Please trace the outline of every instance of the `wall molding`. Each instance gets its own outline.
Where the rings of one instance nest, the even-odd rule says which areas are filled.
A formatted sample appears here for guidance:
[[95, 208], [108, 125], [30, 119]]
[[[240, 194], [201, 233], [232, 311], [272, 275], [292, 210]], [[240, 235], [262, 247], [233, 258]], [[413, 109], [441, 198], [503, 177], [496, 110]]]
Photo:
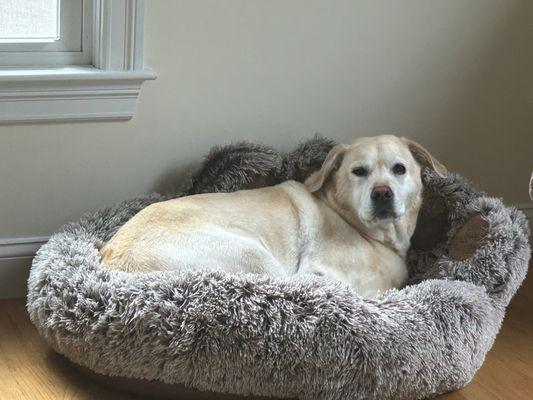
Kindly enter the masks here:
[[39, 236], [37, 237], [30, 237], [6, 239], [0, 239], [0, 299], [10, 298], [25, 297], [27, 290], [27, 281], [31, 264], [36, 252], [50, 238], [46, 236]]
[[28, 237], [5, 239], [0, 239], [0, 259], [11, 258], [20, 258], [33, 257], [38, 249], [49, 240], [49, 236], [39, 236], [37, 237]]
[[47, 67], [36, 67], [31, 65], [24, 67], [7, 67], [0, 62], [0, 120], [0, 124], [13, 123], [27, 123], [76, 120], [127, 120], [134, 116], [137, 99], [144, 81], [156, 79], [154, 71], [143, 66], [144, 13], [144, 0], [92, 0], [85, 3], [92, 8], [93, 20], [91, 26], [91, 62], [87, 65], [78, 65]]
[[134, 115], [136, 103], [143, 82], [155, 78], [155, 73], [149, 69], [122, 71], [107, 71], [88, 66], [9, 71], [0, 71], [0, 123], [24, 123], [40, 121], [84, 120], [95, 119], [131, 119]]

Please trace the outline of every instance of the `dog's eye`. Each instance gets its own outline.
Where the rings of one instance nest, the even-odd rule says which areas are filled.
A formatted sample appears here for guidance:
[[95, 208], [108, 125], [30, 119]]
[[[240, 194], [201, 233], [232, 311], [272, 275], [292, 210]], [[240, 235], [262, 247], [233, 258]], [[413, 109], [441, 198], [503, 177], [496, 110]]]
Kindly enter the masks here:
[[406, 168], [403, 164], [399, 163], [398, 163], [394, 165], [392, 169], [393, 173], [397, 175], [402, 175], [406, 173]]
[[362, 167], [357, 167], [353, 169], [352, 168], [352, 173], [357, 176], [362, 177], [366, 176], [368, 175], [368, 171], [366, 168]]

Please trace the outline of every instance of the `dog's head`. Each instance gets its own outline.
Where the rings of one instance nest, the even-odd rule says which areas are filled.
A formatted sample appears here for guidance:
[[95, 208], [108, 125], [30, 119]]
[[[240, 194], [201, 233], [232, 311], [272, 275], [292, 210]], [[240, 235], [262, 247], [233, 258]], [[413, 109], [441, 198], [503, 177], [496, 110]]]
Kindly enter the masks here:
[[304, 183], [310, 192], [316, 192], [323, 189], [327, 192], [327, 198], [335, 202], [337, 207], [352, 219], [356, 219], [369, 228], [381, 226], [408, 213], [415, 218], [421, 203], [422, 186], [421, 175], [421, 166], [427, 166], [443, 177], [447, 169], [419, 144], [411, 140], [389, 135], [361, 138], [349, 145], [339, 144], [329, 152], [320, 170], [312, 174]]

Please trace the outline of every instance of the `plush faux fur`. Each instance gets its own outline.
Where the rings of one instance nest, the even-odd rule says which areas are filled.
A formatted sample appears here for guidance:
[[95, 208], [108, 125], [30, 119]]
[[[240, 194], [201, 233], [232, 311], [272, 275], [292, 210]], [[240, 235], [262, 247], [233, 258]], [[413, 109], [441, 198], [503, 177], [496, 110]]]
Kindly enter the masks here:
[[[456, 174], [443, 179], [426, 170], [423, 179], [427, 192], [441, 202], [442, 228], [431, 248], [413, 248], [410, 253], [411, 284], [401, 290], [393, 290], [374, 300], [363, 299], [341, 284], [315, 277], [280, 279], [248, 274], [233, 275], [214, 271], [166, 272], [135, 274], [109, 270], [101, 266], [98, 250], [122, 224], [147, 205], [167, 198], [157, 194], [137, 198], [97, 212], [65, 226], [42, 247], [34, 260], [28, 285], [28, 312], [39, 332], [55, 350], [77, 363], [102, 374], [155, 380], [210, 391], [306, 399], [420, 399], [463, 387], [480, 367], [500, 328], [506, 307], [525, 276], [529, 260], [528, 227], [522, 213], [476, 191]], [[243, 143], [213, 150], [183, 192], [188, 194], [212, 191], [231, 191], [260, 184], [270, 184], [288, 178], [303, 179], [319, 165], [334, 142], [317, 137], [284, 157], [271, 148]], [[455, 233], [472, 215], [479, 214], [490, 224], [488, 234], [473, 256], [464, 262], [448, 257], [447, 246]], [[424, 208], [434, 203], [425, 201]]]

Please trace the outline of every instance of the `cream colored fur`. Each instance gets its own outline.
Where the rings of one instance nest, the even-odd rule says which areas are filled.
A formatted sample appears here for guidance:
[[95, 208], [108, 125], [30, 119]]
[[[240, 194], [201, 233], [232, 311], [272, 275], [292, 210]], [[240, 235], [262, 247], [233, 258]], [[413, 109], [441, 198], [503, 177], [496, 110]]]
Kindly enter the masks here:
[[[419, 162], [429, 166], [442, 174], [445, 168], [417, 143], [391, 136], [358, 139], [350, 145], [337, 145], [328, 155], [321, 169], [309, 177], [305, 184], [289, 181], [276, 186], [230, 193], [202, 194], [175, 199], [151, 205], [141, 211], [125, 224], [101, 250], [102, 260], [106, 266], [127, 271], [146, 271], [213, 267], [232, 272], [250, 272], [282, 277], [310, 273], [345, 282], [363, 296], [375, 296], [391, 288], [402, 286], [407, 276], [404, 258], [414, 229], [421, 202], [422, 187]], [[374, 186], [387, 185], [394, 193], [395, 218], [378, 219], [373, 216], [370, 194]], [[395, 163], [402, 163], [406, 168], [406, 174], [398, 177], [390, 170]], [[362, 165], [369, 169], [368, 177], [357, 177], [352, 172], [354, 168]]]

